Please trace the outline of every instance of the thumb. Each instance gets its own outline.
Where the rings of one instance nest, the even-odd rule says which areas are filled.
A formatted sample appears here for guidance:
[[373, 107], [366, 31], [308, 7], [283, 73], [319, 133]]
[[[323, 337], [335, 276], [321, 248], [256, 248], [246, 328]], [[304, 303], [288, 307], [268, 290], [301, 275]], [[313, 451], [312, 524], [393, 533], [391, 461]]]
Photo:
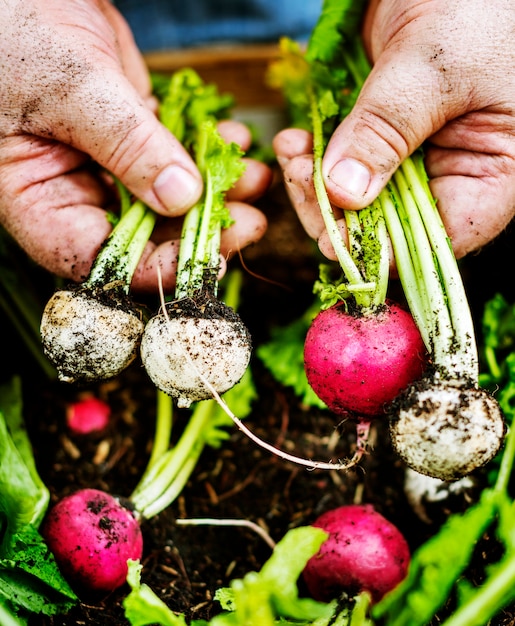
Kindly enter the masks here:
[[401, 162], [419, 146], [443, 124], [444, 116], [440, 97], [434, 97], [439, 87], [437, 73], [426, 60], [417, 55], [416, 49], [399, 49], [395, 52], [385, 51], [380, 57], [368, 77], [352, 110], [335, 131], [326, 148], [323, 163], [323, 173], [327, 191], [332, 202], [341, 208], [358, 209], [369, 205], [379, 194]]
[[[39, 0], [0, 3], [3, 55], [11, 61], [3, 66], [2, 85], [6, 94], [2, 101], [1, 135], [30, 135], [56, 141], [85, 153], [118, 178], [137, 196], [157, 211], [166, 215], [183, 213], [195, 203], [202, 191], [202, 180], [193, 161], [179, 142], [157, 119], [139, 90], [143, 82], [135, 79], [135, 73], [141, 70], [141, 63], [133, 67], [137, 55], [134, 43], [126, 25], [108, 0], [72, 0], [62, 3], [50, 3]], [[131, 65], [129, 76], [123, 67]]]
[[198, 200], [202, 191], [202, 180], [193, 160], [181, 144], [159, 121], [126, 77], [117, 69], [103, 66], [101, 76], [95, 71], [68, 98], [67, 106], [78, 111], [68, 135], [61, 136], [61, 128], [58, 124], [54, 137], [86, 153], [115, 176], [139, 198], [158, 212], [165, 215], [181, 215]]

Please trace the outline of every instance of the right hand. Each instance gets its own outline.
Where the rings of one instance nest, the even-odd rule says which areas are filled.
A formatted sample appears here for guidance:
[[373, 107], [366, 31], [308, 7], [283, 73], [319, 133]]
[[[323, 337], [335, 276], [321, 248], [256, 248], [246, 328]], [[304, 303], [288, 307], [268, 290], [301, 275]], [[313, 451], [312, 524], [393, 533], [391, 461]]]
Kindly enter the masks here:
[[[515, 213], [515, 48], [512, 41], [515, 28], [515, 4], [510, 0], [372, 0], [367, 10], [363, 36], [373, 67], [353, 109], [336, 130], [329, 142], [323, 160], [323, 173], [327, 191], [338, 216], [342, 209], [360, 209], [372, 203], [403, 160], [425, 142], [425, 161], [431, 189], [458, 258], [485, 245], [504, 229]], [[275, 138], [274, 145], [293, 204], [307, 232], [319, 242], [320, 249], [328, 257], [335, 259], [316, 201], [312, 184], [311, 135], [298, 129], [287, 129]]]

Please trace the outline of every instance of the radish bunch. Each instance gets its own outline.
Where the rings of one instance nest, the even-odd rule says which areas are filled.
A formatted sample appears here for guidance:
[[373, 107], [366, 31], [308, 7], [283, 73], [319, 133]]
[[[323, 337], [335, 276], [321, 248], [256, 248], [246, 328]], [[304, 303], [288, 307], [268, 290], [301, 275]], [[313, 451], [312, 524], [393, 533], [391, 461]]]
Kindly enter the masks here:
[[[478, 357], [472, 318], [456, 260], [429, 187], [421, 154], [417, 152], [403, 162], [374, 203], [361, 211], [343, 211], [343, 221], [349, 240], [345, 242], [324, 186], [322, 160], [327, 140], [354, 103], [370, 69], [360, 36], [361, 11], [356, 5], [326, 0], [321, 16], [311, 36], [305, 54], [296, 43], [282, 40], [284, 58], [271, 68], [271, 83], [281, 87], [295, 114], [296, 123], [313, 131], [313, 183], [325, 226], [343, 276], [334, 282], [323, 275], [316, 287], [321, 296], [323, 309], [308, 332], [304, 351], [306, 375], [315, 392], [339, 415], [346, 415], [362, 422], [384, 414], [390, 418], [392, 444], [401, 459], [416, 472], [444, 480], [455, 480], [481, 467], [495, 456], [502, 444], [505, 429], [503, 415], [496, 400], [478, 385]], [[397, 316], [392, 331], [392, 316], [386, 301], [389, 239], [412, 321]]]
[[142, 362], [149, 376], [157, 387], [173, 397], [181, 407], [187, 407], [193, 402], [204, 400], [225, 392], [241, 379], [250, 361], [251, 345], [249, 333], [236, 312], [217, 300], [218, 276], [220, 268], [220, 238], [222, 229], [231, 224], [231, 218], [225, 203], [225, 195], [243, 173], [245, 167], [240, 148], [235, 144], [226, 143], [217, 131], [215, 113], [212, 109], [212, 93], [192, 70], [185, 70], [173, 76], [162, 106], [167, 116], [182, 118], [174, 134], [188, 146], [204, 179], [204, 193], [198, 203], [186, 215], [182, 229], [175, 292], [172, 301], [162, 303], [160, 310], [147, 324], [142, 338], [141, 351]]
[[56, 368], [61, 381], [70, 383], [99, 381], [111, 378], [119, 374], [136, 358], [144, 326], [141, 313], [131, 300], [128, 294], [131, 280], [140, 257], [154, 227], [155, 214], [138, 201], [122, 212], [122, 216], [97, 257], [87, 280], [79, 286], [56, 291], [44, 309], [40, 329], [44, 352]]
[[130, 281], [155, 224], [156, 215], [138, 200], [131, 205], [129, 193], [119, 184], [122, 204], [121, 218], [98, 255], [87, 280], [80, 286], [56, 292], [45, 307], [40, 327], [44, 351], [56, 368], [61, 381], [86, 383], [115, 377], [140, 354], [145, 369], [156, 386], [173, 397], [181, 407], [224, 393], [239, 381], [249, 364], [252, 347], [249, 334], [239, 316], [217, 299], [217, 282], [221, 267], [220, 254], [221, 231], [233, 223], [225, 202], [225, 194], [240, 177], [245, 168], [241, 149], [235, 144], [225, 142], [217, 129], [217, 121], [225, 115], [233, 100], [228, 96], [218, 94], [212, 85], [205, 84], [193, 70], [186, 69], [173, 74], [161, 100], [160, 119], [192, 154], [204, 179], [204, 195], [185, 217], [181, 237], [176, 286], [173, 301], [164, 301], [159, 311], [145, 324], [140, 310], [133, 305], [129, 297]]

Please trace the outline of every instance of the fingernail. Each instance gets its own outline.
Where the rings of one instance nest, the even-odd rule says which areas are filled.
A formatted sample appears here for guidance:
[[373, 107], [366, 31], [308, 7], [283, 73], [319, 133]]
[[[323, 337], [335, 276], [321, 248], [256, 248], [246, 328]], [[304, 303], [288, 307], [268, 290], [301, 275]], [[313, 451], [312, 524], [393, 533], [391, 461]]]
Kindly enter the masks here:
[[157, 177], [154, 184], [154, 190], [160, 201], [172, 212], [179, 212], [189, 208], [198, 200], [201, 192], [201, 182], [189, 172], [178, 165], [170, 165], [163, 170]]
[[371, 180], [371, 175], [367, 168], [361, 163], [353, 159], [348, 158], [337, 162], [330, 171], [328, 177], [332, 182], [343, 190], [348, 194], [357, 198], [363, 197], [367, 191]]

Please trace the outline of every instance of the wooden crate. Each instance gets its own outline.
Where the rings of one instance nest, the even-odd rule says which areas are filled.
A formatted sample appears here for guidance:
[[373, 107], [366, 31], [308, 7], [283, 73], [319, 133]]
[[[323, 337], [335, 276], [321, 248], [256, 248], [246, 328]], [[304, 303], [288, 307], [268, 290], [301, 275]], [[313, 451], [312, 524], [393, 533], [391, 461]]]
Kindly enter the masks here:
[[264, 45], [232, 45], [168, 51], [149, 53], [144, 56], [150, 70], [163, 73], [169, 73], [185, 67], [190, 67], [196, 70], [204, 81], [216, 83], [222, 92], [228, 92], [234, 95], [238, 106], [245, 107], [282, 107], [282, 96], [278, 91], [270, 88], [266, 85], [265, 76], [269, 63], [278, 56], [278, 47], [275, 43]]

